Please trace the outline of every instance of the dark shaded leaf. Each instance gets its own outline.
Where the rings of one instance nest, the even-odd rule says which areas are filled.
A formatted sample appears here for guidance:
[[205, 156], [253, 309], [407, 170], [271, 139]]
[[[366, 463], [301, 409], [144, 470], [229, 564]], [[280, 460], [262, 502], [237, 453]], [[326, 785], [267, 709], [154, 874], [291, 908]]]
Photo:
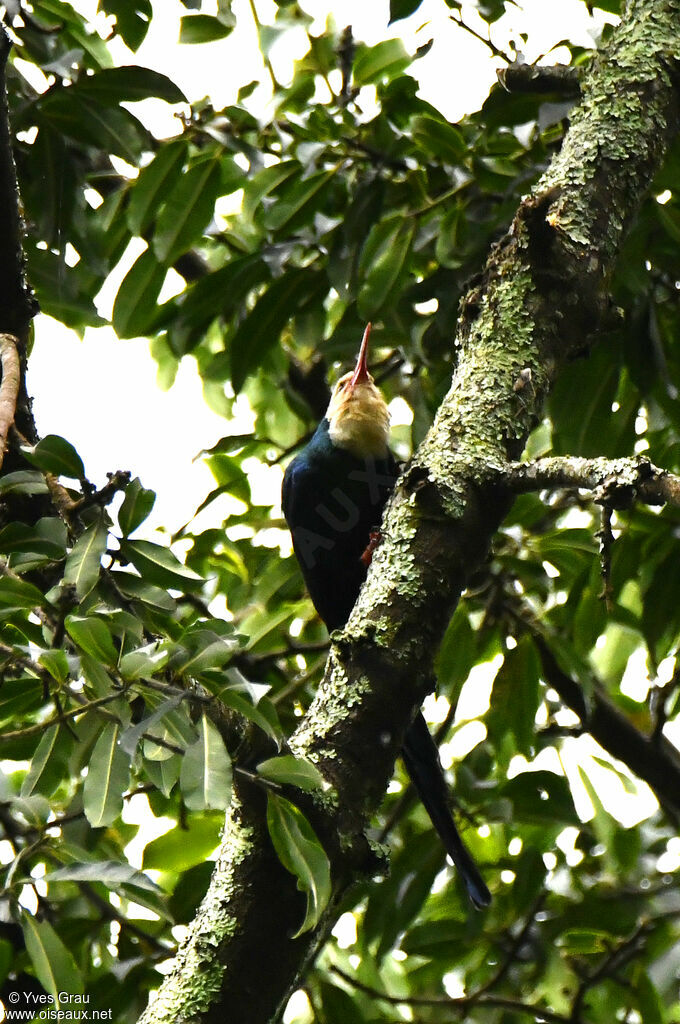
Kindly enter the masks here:
[[69, 1002], [67, 997], [64, 1002], [64, 995], [75, 996], [84, 992], [84, 983], [73, 956], [64, 944], [48, 921], [40, 921], [24, 911], [21, 918], [22, 926], [26, 947], [35, 973], [44, 989], [52, 998], [57, 1012], [68, 1012]]
[[207, 159], [194, 164], [183, 174], [169, 193], [157, 219], [153, 242], [153, 249], [158, 259], [166, 265], [171, 264], [200, 238], [213, 213], [215, 202], [221, 190], [221, 172], [219, 159]]
[[156, 495], [154, 491], [143, 487], [137, 476], [126, 486], [124, 499], [118, 514], [118, 522], [125, 538], [134, 532], [146, 519], [154, 506]]
[[192, 14], [181, 17], [180, 36], [179, 42], [183, 44], [198, 44], [210, 42], [224, 38], [232, 33], [234, 25], [226, 24], [215, 17], [203, 14]]
[[156, 97], [171, 103], [187, 102], [186, 98], [177, 85], [166, 76], [149, 68], [132, 66], [122, 66], [114, 68], [105, 68], [90, 76], [81, 77], [76, 88], [79, 94], [87, 96], [102, 104], [114, 106], [126, 101], [131, 102]]
[[58, 476], [62, 475], [70, 478], [79, 479], [84, 478], [85, 472], [82, 460], [73, 446], [63, 438], [57, 435], [46, 435], [31, 449], [24, 449], [24, 455], [28, 461], [42, 470]]

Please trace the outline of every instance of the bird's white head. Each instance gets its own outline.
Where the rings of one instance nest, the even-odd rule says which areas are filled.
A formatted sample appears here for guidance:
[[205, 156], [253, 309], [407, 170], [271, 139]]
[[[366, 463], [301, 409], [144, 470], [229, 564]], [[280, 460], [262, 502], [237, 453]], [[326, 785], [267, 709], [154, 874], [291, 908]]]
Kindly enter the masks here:
[[371, 331], [370, 322], [365, 329], [355, 370], [346, 374], [338, 380], [333, 391], [326, 415], [329, 422], [329, 434], [334, 444], [360, 458], [384, 458], [388, 452], [389, 429], [389, 415], [387, 404], [368, 371], [367, 364], [368, 344]]

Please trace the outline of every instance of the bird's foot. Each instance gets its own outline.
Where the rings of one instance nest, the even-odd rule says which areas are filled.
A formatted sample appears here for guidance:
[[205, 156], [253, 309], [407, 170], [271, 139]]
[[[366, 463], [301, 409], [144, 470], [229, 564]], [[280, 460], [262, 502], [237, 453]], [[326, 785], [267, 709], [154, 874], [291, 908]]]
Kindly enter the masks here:
[[373, 554], [378, 546], [382, 538], [379, 530], [371, 530], [369, 537], [369, 543], [360, 558], [367, 570], [371, 563]]

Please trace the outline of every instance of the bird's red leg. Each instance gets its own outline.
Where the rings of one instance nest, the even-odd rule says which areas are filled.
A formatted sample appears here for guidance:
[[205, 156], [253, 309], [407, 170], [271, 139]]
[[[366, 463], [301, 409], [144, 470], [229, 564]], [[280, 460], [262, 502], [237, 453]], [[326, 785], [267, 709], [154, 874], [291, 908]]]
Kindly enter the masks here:
[[369, 537], [369, 542], [366, 548], [360, 557], [362, 562], [367, 570], [371, 563], [373, 554], [381, 540], [381, 534], [379, 530], [371, 530]]

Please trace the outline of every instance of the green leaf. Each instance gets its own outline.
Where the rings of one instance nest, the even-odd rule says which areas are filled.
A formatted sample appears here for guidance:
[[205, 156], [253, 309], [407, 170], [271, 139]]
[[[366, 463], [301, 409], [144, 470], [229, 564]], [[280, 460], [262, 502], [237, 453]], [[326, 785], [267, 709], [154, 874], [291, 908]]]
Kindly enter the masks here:
[[116, 889], [129, 886], [158, 894], [162, 891], [157, 884], [141, 871], [137, 870], [128, 864], [109, 860], [98, 860], [71, 864], [48, 872], [45, 876], [46, 881], [50, 882], [61, 881], [81, 881], [93, 884], [102, 883], [110, 889]]
[[500, 716], [504, 728], [514, 736], [517, 750], [527, 756], [532, 754], [536, 738], [535, 718], [539, 702], [540, 661], [532, 641], [524, 636], [515, 649], [507, 652], [503, 662], [494, 680], [491, 703], [493, 709], [492, 714]]
[[31, 609], [44, 606], [46, 602], [46, 598], [37, 587], [20, 579], [9, 576], [1, 576], [0, 581], [0, 606]]
[[165, 612], [174, 613], [177, 606], [176, 602], [172, 596], [168, 594], [166, 590], [146, 582], [132, 572], [113, 571], [109, 572], [117, 586], [125, 596], [141, 602], [154, 608]]
[[611, 948], [615, 937], [605, 930], [577, 928], [565, 931], [557, 940], [557, 946], [567, 955], [572, 956], [602, 954]]
[[263, 199], [267, 196], [283, 182], [302, 171], [302, 166], [297, 160], [284, 160], [260, 170], [251, 178], [244, 182], [244, 194], [243, 211], [251, 219], [262, 204]]
[[75, 643], [87, 654], [109, 666], [115, 665], [118, 657], [110, 631], [102, 619], [95, 616], [80, 616], [73, 614], [66, 616], [65, 623], [67, 631]]
[[408, 66], [410, 59], [400, 39], [388, 39], [371, 46], [361, 44], [357, 46], [357, 54], [353, 68], [353, 75], [355, 83], [360, 86], [375, 82], [387, 77], [394, 77]]
[[[195, 676], [211, 669], [218, 669], [231, 660], [241, 643], [235, 635], [221, 636], [209, 629], [192, 630], [191, 636], [186, 639], [190, 640], [191, 653], [188, 659], [177, 659], [177, 667], [182, 674]], [[185, 637], [181, 643], [185, 643]]]
[[357, 302], [358, 314], [364, 319], [371, 319], [386, 305], [391, 296], [396, 290], [400, 280], [406, 271], [416, 229], [415, 221], [397, 216], [374, 227], [368, 237], [361, 259], [365, 274], [360, 290]]
[[281, 784], [288, 784], [309, 792], [321, 789], [328, 788], [323, 776], [313, 763], [305, 759], [295, 757], [291, 755], [283, 755], [260, 762], [257, 767], [257, 773], [265, 779]]
[[218, 846], [224, 822], [224, 813], [220, 811], [189, 815], [182, 827], [176, 827], [146, 845], [143, 855], [143, 868], [165, 871], [182, 872], [193, 866], [205, 862]]
[[162, 587], [170, 587], [183, 591], [200, 589], [203, 581], [200, 576], [180, 562], [170, 549], [151, 542], [123, 540], [121, 544], [121, 552], [136, 568], [144, 580]]
[[661, 996], [647, 972], [641, 966], [635, 984], [635, 992], [642, 1021], [646, 1024], [664, 1024], [667, 1019], [664, 1010]]
[[205, 159], [190, 167], [181, 177], [169, 194], [157, 220], [153, 243], [154, 252], [159, 260], [166, 265], [171, 264], [200, 238], [213, 213], [216, 199], [220, 193], [221, 181], [220, 161], [216, 159]]
[[275, 705], [266, 698], [261, 698], [256, 704], [238, 689], [232, 686], [218, 688], [217, 694], [222, 702], [254, 723], [276, 742], [279, 746], [283, 737], [283, 729], [279, 720]]
[[257, 301], [253, 309], [241, 322], [231, 343], [231, 378], [234, 391], [238, 394], [249, 375], [262, 365], [270, 349], [278, 343], [279, 335], [288, 321], [307, 302], [313, 301], [325, 292], [327, 285], [322, 275], [309, 268], [295, 268], [287, 272], [280, 278], [272, 283], [267, 290]]
[[132, 757], [135, 753], [138, 744], [142, 737], [147, 733], [171, 711], [179, 707], [183, 699], [181, 693], [164, 700], [153, 712], [141, 721], [123, 731], [120, 740], [120, 744], [123, 750]]
[[59, 476], [64, 476], [80, 480], [84, 477], [85, 473], [83, 462], [74, 447], [63, 438], [57, 435], [46, 435], [31, 449], [23, 449], [23, 453], [28, 462], [36, 466], [43, 471]]
[[30, 768], [22, 784], [21, 793], [22, 797], [30, 797], [37, 792], [49, 798], [62, 780], [68, 776], [68, 761], [74, 745], [73, 736], [62, 725], [55, 725], [48, 728], [42, 737], [32, 758]]
[[269, 791], [267, 795], [267, 823], [270, 836], [278, 857], [285, 868], [297, 878], [298, 888], [306, 894], [307, 900], [305, 917], [294, 938], [316, 927], [331, 896], [330, 864], [327, 856], [307, 819], [298, 808], [282, 797]]
[[182, 323], [186, 323], [190, 328], [203, 329], [217, 314], [229, 319], [245, 302], [246, 298], [253, 288], [270, 278], [270, 273], [264, 261], [257, 255], [248, 255], [232, 259], [217, 270], [207, 274], [188, 288], [181, 296], [179, 308]]
[[117, 106], [121, 103], [139, 101], [148, 98], [159, 98], [171, 104], [188, 102], [180, 88], [168, 77], [149, 68], [126, 65], [120, 67], [106, 68], [90, 76], [82, 76], [76, 87], [78, 93], [83, 94], [104, 105]]
[[118, 514], [118, 522], [125, 538], [137, 529], [148, 517], [154, 505], [156, 498], [156, 493], [149, 489], [144, 489], [138, 476], [128, 484], [125, 490], [125, 496]]
[[58, 683], [63, 684], [69, 677], [70, 673], [68, 659], [66, 653], [61, 649], [55, 648], [42, 651], [38, 657], [38, 663], [47, 670]]
[[60, 997], [65, 993], [71, 996], [84, 993], [83, 979], [72, 955], [59, 937], [50, 923], [45, 920], [39, 921], [23, 910], [21, 917], [21, 923], [26, 946], [35, 974], [46, 992], [52, 997], [56, 1011], [69, 1009], [69, 1004], [61, 1001]]
[[87, 595], [97, 583], [99, 579], [102, 555], [106, 552], [108, 532], [100, 517], [99, 521], [88, 527], [78, 539], [66, 560], [64, 571], [64, 583], [75, 586], [77, 596], [81, 599]]
[[390, 14], [389, 23], [391, 24], [396, 21], [408, 17], [420, 7], [422, 0], [390, 0]]
[[100, 0], [99, 6], [106, 12], [115, 16], [115, 27], [125, 43], [131, 50], [136, 51], [143, 41], [150, 26], [153, 14], [151, 0]]
[[83, 804], [86, 816], [93, 828], [99, 828], [113, 823], [119, 816], [123, 806], [123, 796], [129, 785], [130, 777], [130, 766], [128, 757], [118, 742], [120, 730], [119, 724], [115, 722], [107, 722], [93, 749], [83, 790]]
[[48, 493], [48, 488], [44, 478], [43, 474], [37, 471], [24, 471], [10, 473], [0, 477], [0, 494], [9, 494], [9, 493], [30, 495], [43, 494]]
[[276, 201], [265, 210], [262, 220], [265, 226], [273, 232], [286, 228], [291, 231], [297, 227], [311, 208], [323, 209], [323, 191], [336, 174], [336, 169], [328, 171], [320, 171], [302, 180], [294, 180], [292, 184], [288, 181], [276, 194]]
[[157, 301], [167, 273], [167, 267], [160, 263], [151, 249], [147, 248], [136, 260], [125, 276], [119, 287], [114, 304], [112, 316], [112, 325], [119, 338], [131, 338], [143, 336], [150, 330], [157, 315]]
[[127, 220], [130, 230], [137, 235], [141, 235], [149, 226], [168, 195], [179, 179], [188, 153], [188, 146], [184, 140], [178, 140], [161, 147], [152, 161], [142, 169], [138, 177], [130, 189], [127, 213]]
[[78, 143], [97, 148], [120, 157], [134, 165], [138, 162], [142, 154], [150, 145], [148, 132], [137, 118], [122, 106], [106, 107], [97, 100], [80, 94], [73, 88], [63, 88], [48, 92], [41, 102], [41, 120]]
[[467, 154], [467, 145], [463, 133], [454, 125], [442, 119], [429, 115], [417, 115], [411, 121], [411, 130], [413, 139], [428, 153], [446, 162], [456, 164], [460, 163]]
[[144, 648], [131, 651], [127, 653], [120, 659], [119, 670], [122, 677], [127, 681], [131, 681], [139, 679], [149, 679], [164, 668], [169, 658], [169, 652], [164, 649], [159, 649], [157, 641]]
[[165, 797], [169, 796], [178, 780], [181, 767], [181, 756], [174, 754], [162, 761], [149, 759], [144, 759], [144, 771], [151, 782]]
[[231, 34], [234, 26], [226, 23], [213, 16], [203, 14], [183, 15], [180, 24], [180, 35], [179, 40], [180, 44], [200, 44], [210, 42], [224, 38]]
[[231, 762], [220, 733], [204, 713], [199, 723], [199, 738], [195, 743], [188, 747], [182, 760], [180, 775], [180, 783], [185, 803], [191, 810], [218, 809], [227, 809], [231, 798], [231, 787], [232, 775]]

